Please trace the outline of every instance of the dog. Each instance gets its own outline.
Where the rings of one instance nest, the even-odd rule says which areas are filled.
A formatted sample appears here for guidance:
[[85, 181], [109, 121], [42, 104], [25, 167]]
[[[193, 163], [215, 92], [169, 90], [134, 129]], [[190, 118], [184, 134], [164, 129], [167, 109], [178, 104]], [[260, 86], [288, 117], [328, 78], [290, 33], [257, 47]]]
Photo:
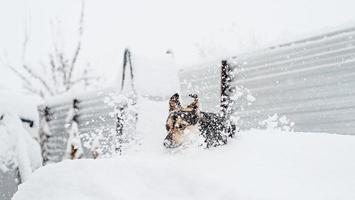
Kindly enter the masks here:
[[226, 116], [219, 114], [204, 112], [200, 111], [199, 106], [199, 99], [197, 95], [188, 95], [193, 98], [193, 102], [186, 107], [181, 106], [178, 92], [170, 98], [169, 103], [169, 114], [166, 123], [166, 129], [168, 133], [163, 143], [166, 148], [175, 148], [181, 145], [186, 134], [187, 130], [193, 127], [197, 127], [198, 132], [204, 139], [204, 143], [206, 148], [214, 147], [227, 144], [228, 139], [233, 137], [236, 132], [236, 125]]

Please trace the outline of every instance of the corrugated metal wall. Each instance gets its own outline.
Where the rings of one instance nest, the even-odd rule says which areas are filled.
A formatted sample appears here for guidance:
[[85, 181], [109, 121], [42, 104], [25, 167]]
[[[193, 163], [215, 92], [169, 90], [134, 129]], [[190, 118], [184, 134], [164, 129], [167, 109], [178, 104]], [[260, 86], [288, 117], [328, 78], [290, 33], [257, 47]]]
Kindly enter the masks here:
[[[91, 158], [92, 154], [90, 145], [84, 145], [93, 142], [86, 139], [90, 139], [94, 135], [100, 135], [100, 145], [106, 148], [104, 154], [108, 153], [110, 149], [117, 146], [112, 144], [116, 142], [118, 134], [134, 133], [135, 125], [137, 117], [135, 112], [131, 110], [127, 110], [127, 106], [133, 106], [135, 99], [133, 99], [129, 102], [117, 102], [115, 89], [96, 93], [82, 95], [76, 99], [78, 100], [78, 125], [79, 133], [83, 145], [84, 157]], [[48, 138], [44, 140], [42, 148], [46, 150], [44, 157], [48, 158], [47, 162], [58, 162], [63, 160], [67, 145], [67, 142], [69, 135], [67, 128], [69, 111], [73, 106], [73, 98], [66, 99], [68, 100], [48, 105], [43, 105], [39, 107], [40, 113], [42, 113], [40, 119], [47, 118], [46, 126], [49, 128], [49, 133], [42, 123], [40, 128], [40, 132], [42, 139], [48, 134]], [[131, 125], [122, 127], [122, 133], [117, 133], [117, 128], [118, 118], [124, 118], [124, 120], [133, 120], [133, 121], [125, 123]], [[43, 115], [47, 106], [47, 117]], [[116, 116], [119, 109], [121, 113], [121, 116]]]
[[[283, 115], [295, 123], [294, 131], [325, 132], [344, 134], [355, 134], [355, 26], [345, 29], [339, 30], [272, 47], [251, 53], [238, 55], [228, 60], [234, 71], [234, 77], [233, 86], [242, 86], [249, 89], [251, 93], [256, 99], [251, 105], [246, 105], [246, 102], [237, 102], [235, 109], [236, 113], [241, 117], [241, 125], [243, 129], [257, 127], [260, 121], [276, 113]], [[200, 75], [196, 75], [199, 79], [191, 81], [185, 74], [197, 74], [201, 73], [187, 70], [180, 74], [182, 82], [182, 92], [190, 84], [189, 88], [197, 88], [202, 84], [207, 84], [213, 92], [219, 83], [213, 83], [201, 79]], [[217, 101], [215, 101], [207, 106], [216, 106]], [[206, 66], [202, 71], [206, 71], [211, 66]], [[215, 66], [220, 68], [216, 61]]]

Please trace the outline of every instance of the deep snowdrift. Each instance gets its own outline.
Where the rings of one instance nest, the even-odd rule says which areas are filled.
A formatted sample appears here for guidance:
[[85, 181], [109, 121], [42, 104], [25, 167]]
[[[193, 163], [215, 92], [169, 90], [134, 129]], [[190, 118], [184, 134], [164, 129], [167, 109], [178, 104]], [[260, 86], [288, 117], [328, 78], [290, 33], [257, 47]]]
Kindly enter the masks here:
[[113, 159], [65, 161], [61, 163], [46, 166], [34, 173], [30, 179], [19, 187], [19, 192], [15, 194], [14, 200], [43, 199], [172, 199], [309, 199], [355, 199], [355, 162], [354, 158], [355, 148], [355, 137], [325, 134], [321, 135], [317, 134], [274, 132], [256, 131], [242, 132], [238, 139], [227, 146], [212, 150], [190, 151], [184, 153], [172, 154], [165, 153], [153, 154], [142, 152]]
[[169, 153], [162, 146], [162, 141], [165, 136], [164, 124], [166, 119], [167, 109], [166, 103], [151, 102], [140, 100], [141, 111], [138, 131], [142, 134], [143, 143], [137, 151], [133, 151], [126, 155], [112, 159], [65, 161], [61, 163], [48, 165], [38, 170], [23, 184], [19, 186], [19, 190], [14, 196], [13, 200], [98, 199], [221, 199], [311, 199], [355, 199], [355, 137], [339, 135], [314, 133], [292, 133], [277, 131], [266, 131], [254, 130], [241, 133], [226, 146], [208, 150], [198, 149], [187, 149], [181, 152]]

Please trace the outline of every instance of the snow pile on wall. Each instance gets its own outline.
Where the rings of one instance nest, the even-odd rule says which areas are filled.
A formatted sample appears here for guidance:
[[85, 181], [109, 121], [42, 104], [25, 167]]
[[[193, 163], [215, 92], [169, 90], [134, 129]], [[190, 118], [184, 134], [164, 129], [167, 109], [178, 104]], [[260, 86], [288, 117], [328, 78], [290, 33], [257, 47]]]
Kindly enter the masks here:
[[0, 90], [0, 113], [2, 113], [6, 111], [10, 112], [15, 113], [21, 117], [28, 119], [33, 120], [38, 123], [38, 117], [37, 106], [41, 103], [40, 99], [34, 96], [26, 95], [20, 93], [16, 93], [6, 90]]
[[30, 135], [34, 138], [37, 139], [39, 138], [38, 133], [37, 127], [38, 125], [38, 116], [37, 105], [39, 105], [42, 101], [41, 99], [32, 95], [28, 95], [18, 92], [14, 92], [9, 90], [3, 89], [0, 88], [0, 115], [6, 112], [10, 112], [17, 115], [22, 118], [33, 121], [34, 123], [34, 127], [29, 127], [29, 123], [25, 127], [27, 131], [29, 131]]
[[3, 118], [0, 122], [0, 169], [4, 172], [14, 169], [18, 167], [20, 172], [21, 180], [25, 182], [33, 171], [41, 166], [42, 166], [42, 161], [39, 144], [35, 141], [23, 127], [21, 122], [18, 116], [11, 113], [5, 112], [3, 114]]
[[239, 133], [236, 139], [226, 146], [208, 150], [196, 149], [187, 149], [181, 152], [174, 153], [168, 152], [162, 147], [162, 141], [166, 135], [165, 126], [167, 111], [167, 103], [140, 101], [140, 117], [138, 129], [143, 135], [143, 144], [137, 149], [129, 154], [111, 159], [85, 160], [65, 161], [60, 163], [48, 165], [36, 171], [27, 182], [19, 186], [19, 191], [14, 195], [14, 200], [97, 199], [243, 199], [296, 199], [308, 199], [313, 200], [322, 199], [355, 199], [355, 137], [351, 136], [324, 134], [283, 132], [279, 130], [255, 130]]

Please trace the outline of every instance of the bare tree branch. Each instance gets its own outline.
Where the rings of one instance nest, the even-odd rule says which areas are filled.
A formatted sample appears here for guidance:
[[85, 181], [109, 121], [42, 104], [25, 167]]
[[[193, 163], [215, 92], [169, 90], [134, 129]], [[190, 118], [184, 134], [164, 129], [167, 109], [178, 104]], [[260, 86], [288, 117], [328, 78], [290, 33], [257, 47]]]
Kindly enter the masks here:
[[74, 53], [71, 63], [68, 76], [68, 81], [71, 82], [72, 74], [76, 63], [81, 50], [82, 40], [82, 38], [84, 30], [84, 25], [85, 7], [85, 1], [83, 0], [81, 2], [81, 10], [79, 22], [78, 37], [78, 41], [77, 46]]
[[80, 18], [79, 16], [78, 40], [74, 47], [73, 55], [70, 57], [55, 39], [56, 34], [55, 33], [53, 22], [51, 20], [53, 43], [53, 47], [52, 52], [48, 54], [48, 60], [44, 62], [39, 63], [41, 71], [36, 70], [28, 63], [26, 59], [28, 44], [30, 39], [28, 33], [27, 26], [25, 26], [24, 33], [24, 39], [22, 45], [22, 53], [21, 57], [22, 61], [21, 65], [15, 67], [8, 64], [6, 65], [24, 82], [24, 89], [43, 98], [49, 95], [51, 96], [69, 91], [73, 86], [83, 82], [85, 86], [96, 80], [99, 80], [99, 77], [88, 77], [88, 66], [84, 67], [84, 72], [80, 78], [73, 80], [73, 75], [75, 71], [82, 48], [82, 39], [84, 31], [85, 5], [85, 0], [82, 0], [81, 5]]
[[0, 60], [2, 64], [6, 66], [12, 71], [23, 81], [23, 85], [26, 90], [35, 95], [37, 95], [43, 98], [44, 98], [44, 93], [38, 90], [33, 89], [33, 86], [31, 81], [25, 76], [20, 72], [14, 68], [14, 67], [9, 64], [4, 62], [1, 60]]
[[4, 59], [0, 59], [0, 62], [5, 66], [6, 66], [13, 72], [18, 76], [19, 76], [19, 78], [23, 80], [26, 85], [32, 85], [31, 81], [25, 76], [17, 70], [11, 65], [9, 63], [6, 55], [5, 55], [6, 53], [5, 51], [4, 54], [5, 56], [4, 56], [6, 60], [6, 62], [2, 60]]
[[101, 77], [94, 76], [92, 77], [84, 77], [71, 81], [70, 83], [73, 85], [77, 84], [81, 82], [93, 80], [99, 80], [100, 78]]
[[[45, 82], [43, 78], [34, 72], [27, 66], [26, 61], [26, 54], [29, 38], [27, 28], [27, 26], [25, 26], [24, 36], [24, 40], [22, 46], [22, 67], [31, 77], [37, 80], [42, 84], [49, 94], [54, 95], [53, 91], [51, 89], [47, 83]], [[26, 77], [17, 70], [15, 70], [11, 65], [11, 69], [23, 79]]]
[[45, 98], [45, 94], [40, 90], [38, 90], [32, 89], [34, 88], [26, 85], [24, 85], [24, 88], [31, 93], [39, 96], [42, 98]]
[[31, 86], [32, 86], [32, 84], [30, 80], [25, 76], [17, 70], [12, 66], [11, 65], [7, 65], [9, 69], [11, 69], [17, 76], [18, 74], [18, 77], [24, 81], [24, 85]]
[[44, 87], [50, 95], [54, 95], [54, 93], [50, 87], [44, 80], [41, 76], [38, 75], [30, 69], [27, 65], [23, 65], [23, 67], [30, 76], [33, 76], [31, 77], [39, 81]]
[[57, 65], [56, 67], [55, 62], [52, 54], [50, 54], [49, 57], [49, 66], [51, 69], [51, 74], [54, 88], [56, 92], [57, 94], [58, 92], [58, 87], [55, 87], [58, 85], [57, 74]]
[[59, 52], [57, 56], [57, 57], [60, 67], [56, 68], [62, 73], [62, 79], [63, 77], [62, 83], [66, 88], [67, 86], [68, 79], [67, 74], [67, 63], [65, 59], [64, 58], [64, 57], [63, 53]]
[[29, 38], [28, 34], [27, 25], [25, 25], [24, 36], [24, 40], [22, 46], [22, 55], [21, 59], [22, 57], [22, 62], [24, 63], [26, 59], [27, 43], [28, 45]]

